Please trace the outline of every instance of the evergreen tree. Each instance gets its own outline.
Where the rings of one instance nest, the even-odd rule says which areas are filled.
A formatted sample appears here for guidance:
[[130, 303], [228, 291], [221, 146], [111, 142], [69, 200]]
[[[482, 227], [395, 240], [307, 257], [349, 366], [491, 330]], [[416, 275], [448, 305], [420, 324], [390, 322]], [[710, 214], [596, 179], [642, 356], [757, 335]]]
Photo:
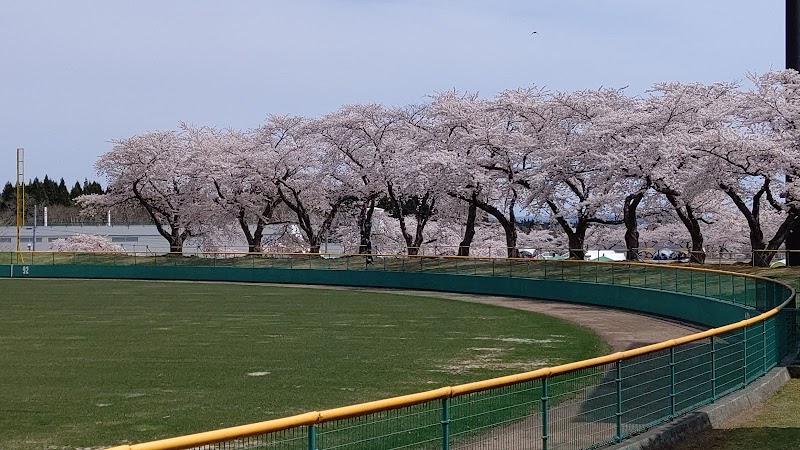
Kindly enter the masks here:
[[47, 196], [40, 180], [36, 176], [33, 180], [28, 183], [25, 187], [25, 191], [26, 203], [41, 204], [45, 203], [47, 200]]
[[79, 196], [83, 195], [83, 190], [80, 183], [76, 181], [75, 185], [72, 188], [69, 193], [69, 196], [70, 200], [74, 202], [75, 198], [79, 197]]
[[94, 194], [103, 194], [104, 192], [103, 188], [98, 182], [94, 181], [90, 183], [85, 179], [83, 189], [83, 195]]
[[0, 193], [0, 211], [14, 211], [16, 208], [16, 187], [9, 182], [7, 182], [4, 186], [2, 193]]
[[69, 192], [65, 183], [65, 181], [62, 177], [57, 187], [57, 199], [58, 199], [57, 203], [64, 206], [69, 206], [72, 204]]
[[57, 198], [57, 186], [50, 177], [47, 174], [42, 181], [42, 191], [44, 194], [45, 200], [36, 202], [44, 206], [48, 206], [52, 204], [56, 204]]

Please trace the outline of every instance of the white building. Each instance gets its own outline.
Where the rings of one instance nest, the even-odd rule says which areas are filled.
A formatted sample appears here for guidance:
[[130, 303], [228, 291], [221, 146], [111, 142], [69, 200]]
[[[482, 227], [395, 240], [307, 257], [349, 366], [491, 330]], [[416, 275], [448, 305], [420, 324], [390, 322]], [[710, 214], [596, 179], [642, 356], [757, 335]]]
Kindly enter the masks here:
[[[23, 250], [47, 251], [51, 249], [51, 242], [79, 234], [98, 235], [108, 237], [111, 242], [121, 246], [127, 251], [165, 253], [169, 251], [169, 246], [166, 239], [159, 234], [155, 225], [134, 225], [90, 226], [70, 225], [39, 226], [35, 229], [31, 226], [27, 226], [22, 229], [20, 239]], [[269, 241], [287, 233], [298, 239], [302, 239], [298, 225], [268, 225], [264, 234], [264, 241]], [[16, 251], [16, 226], [0, 226], [0, 252]], [[219, 250], [226, 251], [245, 252], [249, 249], [242, 238], [239, 242], [233, 242]], [[190, 253], [199, 251], [198, 247], [190, 240], [185, 244], [184, 253]], [[341, 250], [341, 246], [337, 244], [329, 244], [327, 248], [327, 252], [338, 254]], [[326, 252], [326, 246], [323, 244], [322, 253]]]

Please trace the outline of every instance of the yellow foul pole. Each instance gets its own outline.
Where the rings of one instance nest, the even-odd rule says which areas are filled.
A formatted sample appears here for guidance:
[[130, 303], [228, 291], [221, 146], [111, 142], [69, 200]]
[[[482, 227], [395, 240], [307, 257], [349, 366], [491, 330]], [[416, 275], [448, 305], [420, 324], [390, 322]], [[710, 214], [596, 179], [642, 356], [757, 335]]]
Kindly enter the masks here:
[[21, 230], [24, 225], [25, 217], [24, 184], [25, 186], [24, 173], [24, 148], [17, 148], [17, 164], [16, 193], [16, 214], [17, 236], [17, 261], [23, 263], [21, 241]]

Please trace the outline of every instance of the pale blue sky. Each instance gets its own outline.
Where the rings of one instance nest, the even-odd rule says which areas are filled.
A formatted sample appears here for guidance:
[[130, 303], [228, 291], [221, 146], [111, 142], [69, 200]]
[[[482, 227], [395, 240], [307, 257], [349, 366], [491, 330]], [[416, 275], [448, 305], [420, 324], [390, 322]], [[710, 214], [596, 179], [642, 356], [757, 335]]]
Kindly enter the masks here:
[[97, 178], [92, 164], [109, 148], [109, 140], [157, 129], [173, 129], [181, 121], [225, 127], [250, 128], [258, 125], [268, 113], [323, 114], [345, 103], [370, 102], [399, 105], [420, 101], [428, 94], [454, 88], [489, 96], [504, 89], [534, 84], [557, 90], [629, 86], [629, 93], [639, 94], [656, 81], [713, 81], [743, 79], [747, 73], [784, 68], [784, 0], [648, 0], [454, 1], [346, 0], [313, 1], [95, 0], [0, 0], [0, 180], [13, 180], [16, 147], [26, 148], [26, 176], [64, 177], [69, 184], [84, 177]]

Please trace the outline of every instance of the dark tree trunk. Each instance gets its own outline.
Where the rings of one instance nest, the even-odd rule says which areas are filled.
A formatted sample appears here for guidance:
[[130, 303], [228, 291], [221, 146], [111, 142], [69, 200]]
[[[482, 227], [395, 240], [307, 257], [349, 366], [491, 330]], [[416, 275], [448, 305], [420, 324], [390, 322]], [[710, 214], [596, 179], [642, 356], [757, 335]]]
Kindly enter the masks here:
[[387, 191], [390, 201], [393, 203], [397, 213], [397, 218], [401, 231], [404, 240], [406, 245], [406, 250], [408, 255], [417, 255], [419, 252], [419, 247], [413, 245], [413, 241], [412, 237], [408, 231], [405, 219], [405, 213], [402, 201], [395, 193], [392, 183], [387, 181]]
[[248, 253], [261, 253], [263, 250], [262, 244], [263, 236], [263, 232], [266, 225], [262, 219], [259, 219], [255, 229], [252, 236], [252, 241], [248, 241]]
[[496, 218], [503, 228], [505, 233], [507, 252], [507, 258], [519, 257], [519, 252], [516, 247], [517, 243], [517, 236], [515, 215], [513, 209], [516, 203], [516, 193], [515, 193], [508, 207], [508, 217], [500, 210], [490, 204], [479, 199], [475, 195], [470, 201], [479, 208]]
[[287, 186], [285, 186], [292, 195], [290, 199], [283, 191], [280, 187], [278, 191], [283, 201], [295, 214], [298, 220], [298, 225], [305, 235], [309, 243], [309, 253], [319, 253], [319, 238], [314, 229], [311, 220], [310, 215], [303, 204], [297, 191]]
[[751, 264], [756, 267], [768, 267], [770, 263], [774, 256], [774, 252], [767, 252], [763, 251], [766, 247], [763, 242], [753, 243], [751, 239], [752, 257]]
[[[141, 193], [138, 186], [138, 182], [134, 182], [132, 186], [134, 196], [140, 204], [146, 211], [155, 225], [159, 234], [168, 241], [170, 248], [170, 254], [174, 255], [178, 255], [182, 254], [184, 242], [191, 234], [188, 230], [182, 227], [179, 214], [170, 214], [167, 210], [160, 209], [145, 199]], [[170, 228], [169, 232], [166, 231], [165, 224]]]
[[436, 204], [436, 198], [432, 196], [427, 192], [423, 197], [420, 205], [418, 205], [418, 209], [415, 213], [416, 223], [414, 239], [412, 242], [411, 248], [418, 250], [422, 245], [424, 238], [424, 229], [430, 218], [434, 213]]
[[170, 238], [168, 239], [170, 246], [170, 254], [178, 255], [182, 254], [185, 240], [189, 237], [188, 231], [180, 232], [180, 228], [176, 227], [171, 227]]
[[515, 218], [513, 212], [513, 206], [509, 206], [510, 213], [510, 217], [507, 218], [500, 210], [482, 201], [478, 200], [476, 204], [480, 208], [495, 217], [503, 228], [505, 234], [506, 242], [507, 258], [519, 257], [519, 250], [516, 248], [518, 235], [517, 235]]
[[584, 260], [586, 256], [586, 253], [584, 249], [585, 245], [585, 238], [589, 223], [584, 219], [580, 219], [576, 224], [574, 232], [568, 235], [569, 248], [569, 259]]
[[251, 253], [261, 253], [263, 250], [262, 243], [264, 230], [267, 224], [267, 220], [270, 220], [277, 206], [281, 202], [280, 197], [277, 198], [270, 201], [259, 216], [254, 231], [250, 233], [249, 225], [244, 218], [244, 211], [241, 212], [239, 218], [239, 222], [245, 234], [248, 244], [248, 251]]
[[640, 245], [638, 227], [637, 209], [644, 195], [644, 190], [627, 196], [624, 201], [623, 220], [626, 229], [624, 237], [626, 248], [626, 260], [633, 261], [639, 259], [638, 250]]
[[[251, 232], [247, 217], [247, 213], [245, 208], [241, 206], [238, 208], [237, 220], [248, 244], [248, 253], [261, 253], [263, 250], [262, 246], [263, 232], [267, 222], [271, 218], [274, 211], [281, 200], [280, 195], [276, 198], [268, 198], [267, 203], [257, 221], [255, 229]], [[215, 179], [214, 182], [217, 194], [216, 202], [223, 201], [228, 201], [219, 183]]]
[[[298, 225], [305, 234], [309, 244], [309, 253], [318, 254], [320, 250], [321, 237], [327, 234], [331, 227], [336, 215], [343, 204], [354, 199], [353, 197], [347, 197], [339, 198], [335, 203], [331, 204], [329, 209], [318, 231], [315, 232], [310, 216], [306, 208], [301, 199], [299, 192], [284, 183], [283, 188], [279, 187], [278, 191], [281, 199], [295, 214], [298, 220]], [[291, 198], [284, 192], [284, 188], [291, 194]]]
[[557, 206], [552, 200], [547, 200], [548, 205], [555, 216], [557, 222], [568, 237], [569, 255], [569, 259], [581, 260], [585, 260], [585, 252], [584, 248], [586, 232], [589, 224], [585, 217], [579, 217], [574, 229], [564, 217], [560, 214]]
[[703, 245], [703, 236], [699, 229], [690, 231], [690, 236], [692, 240], [691, 247], [691, 252], [689, 260], [690, 263], [704, 264], [706, 258], [706, 254]]
[[248, 244], [248, 253], [261, 253], [263, 250], [261, 243], [263, 238], [263, 231], [266, 224], [262, 218], [259, 218], [255, 228], [251, 233], [250, 227], [245, 217], [245, 210], [240, 209], [237, 220]]
[[502, 224], [505, 232], [507, 251], [507, 257], [512, 258], [520, 258], [518, 247], [517, 249], [517, 242], [518, 236], [515, 222], [509, 222], [506, 224]]
[[387, 190], [390, 200], [394, 205], [397, 212], [401, 233], [406, 244], [406, 250], [408, 255], [418, 255], [424, 238], [423, 231], [434, 210], [435, 202], [435, 197], [431, 196], [430, 192], [426, 192], [424, 196], [418, 202], [417, 209], [414, 213], [416, 221], [415, 232], [414, 237], [409, 233], [405, 218], [405, 212], [402, 199], [397, 196], [394, 190], [392, 183], [387, 182]]
[[313, 238], [309, 239], [309, 253], [312, 254], [319, 254], [320, 252], [321, 246], [321, 242], [318, 236], [314, 235]]
[[[754, 248], [753, 260], [753, 264], [762, 267], [768, 267], [775, 255], [778, 248], [785, 243], [790, 235], [791, 237], [791, 230], [795, 230], [800, 224], [800, 217], [796, 216], [794, 211], [790, 211], [787, 217], [779, 227], [772, 239], [767, 244], [764, 248], [765, 252], [760, 252], [760, 256], [756, 258], [756, 252]], [[787, 254], [787, 265], [789, 265], [790, 261]]]
[[[458, 256], [469, 256], [470, 252], [470, 247], [475, 234], [475, 223], [477, 215], [477, 207], [474, 202], [469, 202], [468, 211], [464, 235], [462, 240], [459, 245]], [[472, 198], [475, 198], [474, 193]]]
[[683, 204], [679, 201], [679, 195], [671, 193], [665, 193], [665, 195], [689, 233], [691, 240], [691, 245], [689, 259], [690, 263], [704, 264], [706, 258], [706, 254], [702, 244], [704, 240], [700, 226], [698, 217], [695, 216], [693, 208], [689, 205]]
[[[367, 200], [362, 206], [359, 213], [358, 223], [360, 238], [358, 253], [364, 255], [372, 255], [372, 249], [371, 233], [372, 229], [372, 218], [375, 206], [375, 200], [374, 197]], [[368, 262], [372, 262], [372, 256], [367, 257]]]
[[766, 243], [760, 221], [760, 209], [762, 196], [766, 194], [769, 200], [774, 201], [769, 191], [770, 187], [770, 179], [765, 179], [761, 188], [753, 197], [749, 206], [739, 195], [733, 187], [722, 183], [718, 185], [731, 199], [745, 218], [748, 224], [752, 254], [751, 265], [758, 267], [768, 267], [774, 257], [776, 251], [786, 240], [790, 230], [794, 228], [798, 218], [794, 211], [790, 211], [770, 241]]

